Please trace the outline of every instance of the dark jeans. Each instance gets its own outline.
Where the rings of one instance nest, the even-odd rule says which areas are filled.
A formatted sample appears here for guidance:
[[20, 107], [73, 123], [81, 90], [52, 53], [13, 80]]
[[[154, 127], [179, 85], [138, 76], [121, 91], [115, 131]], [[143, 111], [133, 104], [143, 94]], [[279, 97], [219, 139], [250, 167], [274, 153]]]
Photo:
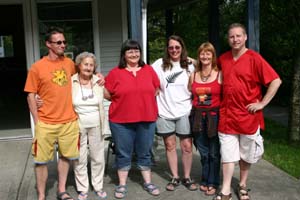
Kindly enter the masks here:
[[[203, 128], [202, 126], [202, 131], [199, 133], [194, 134], [194, 143], [201, 156], [202, 172], [201, 185], [210, 186], [212, 186], [216, 188], [219, 186], [220, 182], [220, 147], [218, 135], [209, 138], [207, 134], [207, 125], [205, 117], [202, 122]], [[218, 120], [218, 119], [217, 115], [214, 120]]]
[[155, 130], [155, 122], [149, 122], [127, 123], [116, 123], [110, 122], [110, 128], [112, 133], [112, 137], [115, 145], [115, 154], [116, 152], [115, 161], [115, 165], [118, 170], [124, 170], [128, 171], [131, 167], [132, 155], [134, 151], [136, 156], [136, 161], [137, 167], [141, 170], [150, 170], [152, 164], [151, 155], [151, 151], [153, 143]]

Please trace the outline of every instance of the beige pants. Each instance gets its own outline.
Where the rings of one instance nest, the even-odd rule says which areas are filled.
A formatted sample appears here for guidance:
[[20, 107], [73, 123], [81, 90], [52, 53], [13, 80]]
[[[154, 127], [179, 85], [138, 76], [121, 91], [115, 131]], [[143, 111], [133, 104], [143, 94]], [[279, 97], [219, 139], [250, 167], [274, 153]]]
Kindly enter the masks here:
[[95, 191], [101, 191], [103, 187], [103, 180], [105, 164], [104, 153], [104, 137], [100, 133], [100, 127], [93, 128], [80, 128], [80, 155], [79, 162], [75, 164], [74, 169], [76, 185], [79, 192], [89, 192], [89, 181], [87, 165], [88, 163], [88, 153], [91, 161], [91, 171], [92, 185]]

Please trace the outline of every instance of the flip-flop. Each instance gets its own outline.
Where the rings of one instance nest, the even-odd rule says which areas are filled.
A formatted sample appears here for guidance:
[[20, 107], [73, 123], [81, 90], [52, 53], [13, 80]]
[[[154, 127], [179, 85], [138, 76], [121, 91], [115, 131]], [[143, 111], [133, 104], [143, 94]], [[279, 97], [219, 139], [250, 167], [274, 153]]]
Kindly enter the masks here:
[[95, 191], [95, 193], [99, 200], [102, 200], [107, 199], [107, 193], [104, 191]]
[[[65, 191], [66, 192], [57, 193], [57, 199], [60, 200], [74, 200], [74, 197], [73, 199], [69, 193]], [[63, 198], [61, 197], [64, 195], [69, 195], [67, 197]]]
[[77, 200], [87, 200], [88, 198], [88, 194], [83, 192], [80, 192], [78, 196]]
[[[150, 194], [154, 196], [156, 196], [160, 195], [160, 192], [157, 186], [152, 183], [144, 183], [143, 187], [144, 189], [145, 190]], [[157, 192], [159, 193], [154, 193], [155, 190], [159, 191]]]
[[[118, 199], [122, 199], [126, 197], [128, 190], [127, 191], [127, 186], [125, 185], [119, 185], [115, 187], [115, 190], [114, 197]], [[116, 195], [119, 194], [120, 194], [120, 196]]]

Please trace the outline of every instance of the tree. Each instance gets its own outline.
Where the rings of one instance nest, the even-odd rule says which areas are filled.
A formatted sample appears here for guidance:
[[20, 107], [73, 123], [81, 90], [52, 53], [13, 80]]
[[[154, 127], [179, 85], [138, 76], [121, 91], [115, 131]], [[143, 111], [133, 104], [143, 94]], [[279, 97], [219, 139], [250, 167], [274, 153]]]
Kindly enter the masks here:
[[289, 104], [290, 108], [289, 117], [289, 138], [291, 142], [300, 142], [300, 99], [299, 95], [300, 91], [300, 39], [299, 35], [300, 31], [300, 17], [299, 12], [300, 6], [300, 2], [296, 0], [290, 0], [288, 4], [286, 0], [265, 0], [261, 2], [261, 26], [261, 52], [280, 74], [283, 83], [277, 95], [277, 98], [281, 104]]

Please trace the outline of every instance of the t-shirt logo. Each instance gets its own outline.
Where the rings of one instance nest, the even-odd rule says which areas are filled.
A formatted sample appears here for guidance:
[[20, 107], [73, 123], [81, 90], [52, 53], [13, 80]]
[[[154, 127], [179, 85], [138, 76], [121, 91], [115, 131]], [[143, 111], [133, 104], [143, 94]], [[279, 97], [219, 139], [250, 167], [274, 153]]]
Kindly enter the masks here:
[[177, 78], [183, 71], [178, 71], [180, 72], [175, 72], [166, 77], [167, 83], [166, 88], [167, 88], [169, 83], [175, 83], [175, 82]]
[[54, 78], [53, 76], [52, 82], [54, 82], [56, 84], [60, 86], [64, 86], [66, 85], [68, 81], [67, 80], [67, 75], [65, 70], [63, 69], [59, 70], [57, 70], [53, 72]]
[[196, 93], [198, 97], [198, 105], [211, 105], [211, 99], [212, 97], [211, 92], [211, 88], [209, 87], [197, 87], [196, 89]]

